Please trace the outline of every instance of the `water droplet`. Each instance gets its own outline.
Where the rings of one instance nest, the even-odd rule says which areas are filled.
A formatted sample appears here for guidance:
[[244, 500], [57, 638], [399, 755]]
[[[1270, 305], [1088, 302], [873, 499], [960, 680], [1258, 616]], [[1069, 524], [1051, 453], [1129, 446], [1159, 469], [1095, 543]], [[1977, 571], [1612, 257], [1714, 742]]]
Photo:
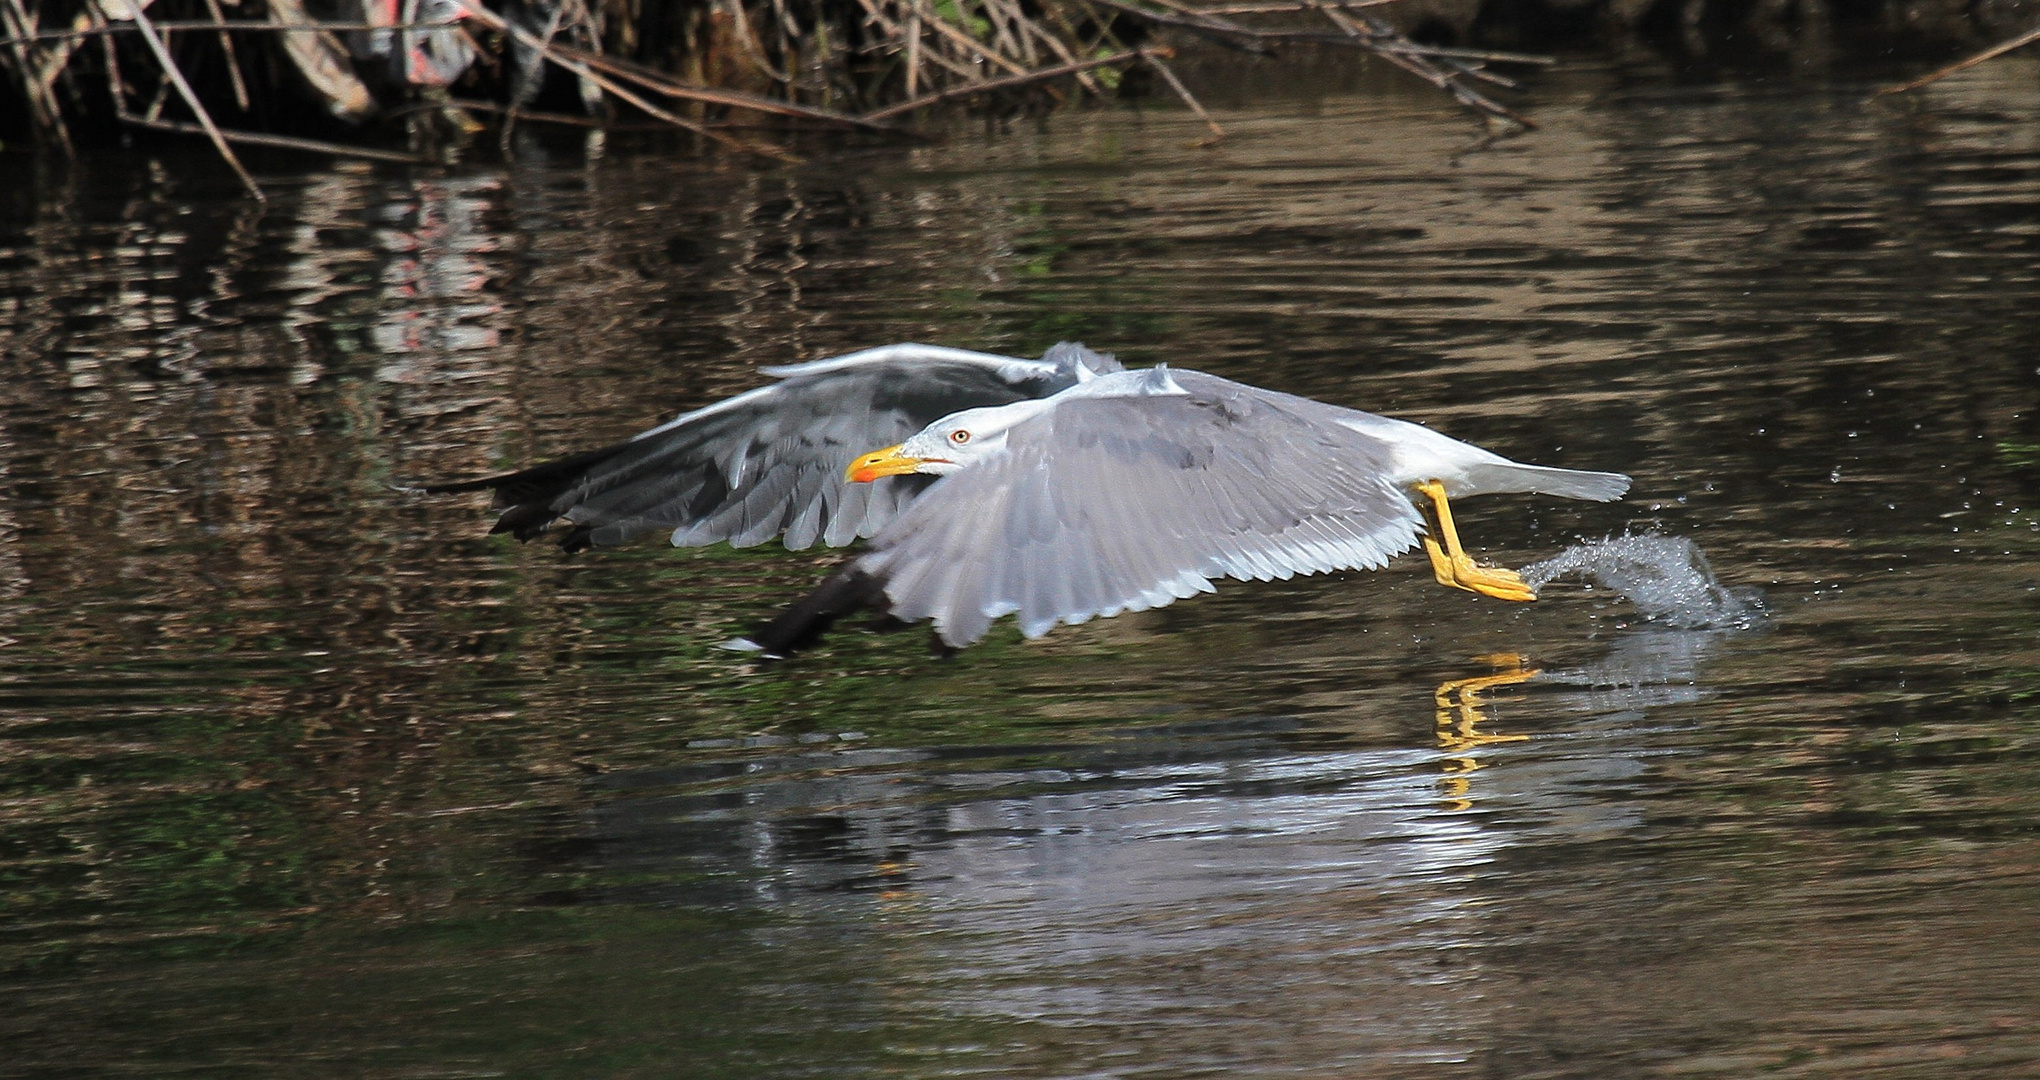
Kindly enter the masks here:
[[1588, 589], [1598, 586], [1616, 591], [1632, 603], [1645, 620], [1686, 628], [1749, 629], [1764, 616], [1760, 591], [1721, 585], [1697, 545], [1688, 539], [1649, 534], [1634, 534], [1575, 545], [1555, 557], [1519, 571], [1536, 588], [1559, 576], [1583, 578]]

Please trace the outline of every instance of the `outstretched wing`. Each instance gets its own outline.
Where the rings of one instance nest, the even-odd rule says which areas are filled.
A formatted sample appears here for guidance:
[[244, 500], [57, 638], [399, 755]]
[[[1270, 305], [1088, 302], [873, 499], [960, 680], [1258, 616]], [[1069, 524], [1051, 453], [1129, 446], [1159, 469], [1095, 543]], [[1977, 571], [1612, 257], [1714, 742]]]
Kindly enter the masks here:
[[892, 615], [903, 620], [932, 619], [944, 642], [959, 647], [980, 639], [997, 616], [1015, 614], [1025, 635], [1037, 636], [1055, 625], [1164, 605], [1212, 587], [1214, 578], [1265, 579], [1379, 565], [1415, 543], [1421, 520], [1408, 498], [1385, 477], [1390, 450], [1380, 440], [1340, 425], [1314, 422], [1273, 394], [1198, 372], [1176, 372], [1184, 393], [1125, 397], [1067, 395], [1051, 409], [1010, 429], [1005, 450], [941, 480], [880, 533], [853, 567], [882, 589]]
[[783, 534], [787, 548], [805, 549], [818, 540], [835, 547], [878, 531], [930, 482], [925, 477], [880, 487], [848, 484], [842, 473], [858, 454], [900, 441], [953, 411], [1047, 396], [1099, 372], [1119, 369], [1113, 358], [1065, 342], [1038, 361], [913, 343], [892, 345], [801, 365], [765, 369], [782, 380], [681, 416], [619, 445], [571, 456], [505, 475], [421, 488], [432, 493], [493, 489], [500, 516], [494, 529], [528, 541], [563, 516], [572, 526], [558, 543], [567, 551], [617, 544], [650, 531], [670, 528], [675, 545], [753, 545]]

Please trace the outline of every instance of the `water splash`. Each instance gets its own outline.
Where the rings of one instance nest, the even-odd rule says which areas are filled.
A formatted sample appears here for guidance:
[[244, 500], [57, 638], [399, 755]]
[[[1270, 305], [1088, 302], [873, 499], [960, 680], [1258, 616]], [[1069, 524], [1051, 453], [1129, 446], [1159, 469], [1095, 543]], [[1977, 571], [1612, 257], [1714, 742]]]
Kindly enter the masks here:
[[1652, 534], [1633, 534], [1578, 544], [1549, 559], [1522, 568], [1519, 573], [1534, 590], [1561, 576], [1576, 576], [1624, 595], [1645, 619], [1684, 629], [1750, 629], [1765, 617], [1761, 590], [1725, 586], [1718, 580], [1698, 546], [1688, 539]]

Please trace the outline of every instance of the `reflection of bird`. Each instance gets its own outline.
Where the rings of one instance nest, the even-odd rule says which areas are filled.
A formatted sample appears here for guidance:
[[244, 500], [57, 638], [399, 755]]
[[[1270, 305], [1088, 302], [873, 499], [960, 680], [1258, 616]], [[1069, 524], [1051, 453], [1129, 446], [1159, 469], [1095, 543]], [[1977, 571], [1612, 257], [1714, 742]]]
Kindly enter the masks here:
[[508, 474], [418, 488], [435, 493], [494, 490], [493, 508], [502, 512], [493, 530], [529, 541], [562, 516], [571, 526], [558, 543], [567, 552], [620, 543], [653, 530], [669, 529], [677, 546], [754, 545], [783, 534], [786, 547], [840, 546], [875, 533], [933, 479], [874, 486], [846, 482], [844, 471], [858, 451], [904, 438], [944, 415], [966, 409], [1045, 397], [1121, 366], [1110, 357], [1065, 342], [1037, 361], [942, 347], [900, 343], [800, 365], [764, 369], [780, 381], [680, 416], [618, 445], [571, 456]]
[[931, 618], [942, 641], [955, 648], [979, 640], [996, 617], [1014, 613], [1025, 636], [1038, 636], [1056, 624], [1152, 608], [1210, 589], [1213, 578], [1267, 579], [1379, 565], [1422, 540], [1439, 582], [1504, 600], [1534, 600], [1536, 594], [1511, 570], [1476, 565], [1458, 542], [1449, 497], [1529, 491], [1599, 502], [1619, 498], [1630, 484], [1627, 476], [1519, 464], [1419, 426], [1189, 371], [1158, 368], [1091, 378], [1048, 398], [968, 410], [940, 419], [901, 444], [857, 458], [849, 473], [858, 482], [912, 474], [944, 477], [873, 538], [870, 547], [754, 638], [732, 644], [782, 655], [808, 642], [841, 613], [870, 605], [906, 622]]

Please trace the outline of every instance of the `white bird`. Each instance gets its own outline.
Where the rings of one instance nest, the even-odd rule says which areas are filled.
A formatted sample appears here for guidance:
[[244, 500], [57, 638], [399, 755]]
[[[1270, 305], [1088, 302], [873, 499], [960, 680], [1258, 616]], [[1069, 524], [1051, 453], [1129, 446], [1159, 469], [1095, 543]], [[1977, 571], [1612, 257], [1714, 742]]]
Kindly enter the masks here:
[[852, 482], [890, 484], [889, 476], [940, 478], [873, 536], [869, 547], [759, 633], [729, 645], [783, 656], [810, 642], [841, 614], [868, 606], [903, 621], [932, 620], [941, 642], [954, 649], [979, 641], [994, 620], [1011, 613], [1030, 639], [1055, 626], [1162, 606], [1212, 588], [1216, 579], [1264, 580], [1345, 569], [1374, 569], [1421, 541], [1439, 583], [1505, 600], [1534, 601], [1535, 592], [1513, 571], [1476, 564], [1459, 542], [1448, 499], [1512, 491], [1608, 502], [1627, 492], [1628, 476], [1520, 464], [1418, 425], [1185, 370], [1160, 368], [1099, 374], [1044, 398], [957, 411], [895, 446], [865, 454], [847, 468]]

